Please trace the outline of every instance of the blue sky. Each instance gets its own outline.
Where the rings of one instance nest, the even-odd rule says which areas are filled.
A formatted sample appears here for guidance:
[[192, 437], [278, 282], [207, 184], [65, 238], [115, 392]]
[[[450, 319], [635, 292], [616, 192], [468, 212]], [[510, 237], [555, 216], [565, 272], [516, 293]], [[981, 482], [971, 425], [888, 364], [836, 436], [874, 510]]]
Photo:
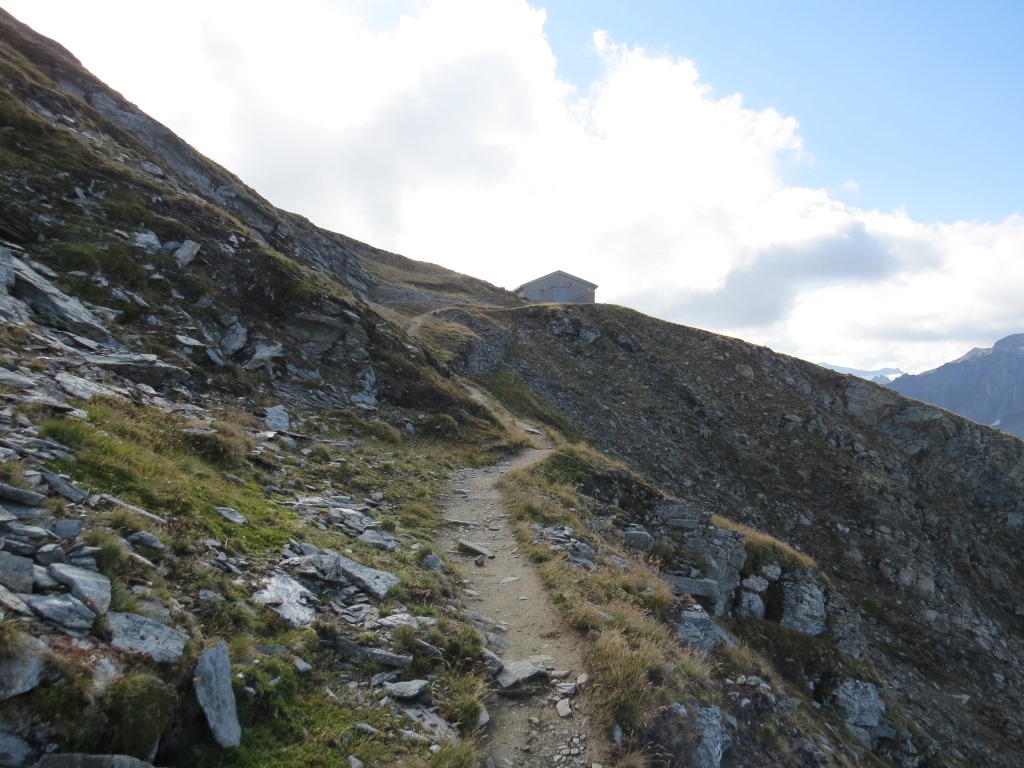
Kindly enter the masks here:
[[1024, 217], [1018, 192], [1024, 164], [1018, 145], [1024, 124], [1018, 78], [1024, 71], [1024, 2], [803, 1], [413, 0], [166, 0], [0, 0], [5, 10], [68, 47], [97, 76], [281, 207], [370, 244], [511, 287], [558, 267], [599, 284], [598, 300], [629, 306], [650, 315], [739, 337], [803, 358], [864, 369], [926, 370], [1024, 328]]
[[[1024, 98], [1021, 91], [1024, 69], [1024, 2], [1009, 0], [966, 2], [783, 0], [631, 0], [545, 0], [548, 18], [545, 30], [564, 78], [583, 88], [597, 76], [602, 65], [590, 38], [594, 28], [605, 28], [614, 39], [693, 60], [718, 95], [740, 93], [754, 109], [770, 107], [799, 119], [808, 158], [785, 168], [788, 182], [826, 188], [853, 204], [887, 210], [902, 207], [915, 219], [946, 221], [962, 219], [997, 220], [1022, 211], [1021, 180], [1024, 176]], [[841, 188], [850, 179], [859, 184], [859, 195]]]

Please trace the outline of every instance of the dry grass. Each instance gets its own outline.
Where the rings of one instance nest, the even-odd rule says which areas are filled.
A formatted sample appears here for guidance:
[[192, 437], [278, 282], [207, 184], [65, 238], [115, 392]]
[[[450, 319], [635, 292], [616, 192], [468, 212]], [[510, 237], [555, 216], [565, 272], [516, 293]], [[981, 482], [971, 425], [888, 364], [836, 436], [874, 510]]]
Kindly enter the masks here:
[[777, 564], [785, 571], [806, 570], [817, 573], [821, 571], [820, 567], [812, 557], [795, 549], [788, 544], [769, 535], [743, 524], [732, 521], [719, 515], [714, 515], [711, 519], [712, 524], [722, 529], [736, 531], [744, 534], [744, 544], [747, 554], [747, 561], [744, 566], [744, 576], [759, 571], [764, 565]]

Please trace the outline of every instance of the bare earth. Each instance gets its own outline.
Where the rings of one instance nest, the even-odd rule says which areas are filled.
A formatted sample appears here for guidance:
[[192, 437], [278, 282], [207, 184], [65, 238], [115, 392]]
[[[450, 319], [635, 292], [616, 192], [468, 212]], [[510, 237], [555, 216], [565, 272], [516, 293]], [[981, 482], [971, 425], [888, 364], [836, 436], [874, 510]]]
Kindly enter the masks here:
[[[465, 593], [468, 608], [494, 622], [489, 645], [506, 662], [525, 660], [552, 672], [548, 681], [529, 694], [517, 696], [495, 695], [486, 703], [491, 719], [480, 740], [483, 766], [498, 768], [526, 766], [592, 766], [609, 764], [603, 736], [589, 717], [591, 690], [584, 682], [575, 696], [559, 696], [554, 689], [555, 682], [576, 682], [583, 672], [583, 642], [576, 631], [566, 626], [560, 610], [552, 603], [527, 556], [518, 554], [516, 541], [496, 484], [504, 473], [542, 460], [551, 450], [542, 438], [533, 438], [537, 446], [491, 468], [461, 470], [455, 474], [453, 484], [444, 500], [444, 517], [461, 522], [449, 524], [440, 542], [451, 560], [459, 564], [466, 578]], [[482, 544], [496, 556], [478, 567], [473, 556], [458, 549], [459, 538]], [[562, 718], [555, 707], [558, 698], [569, 698], [572, 714]]]

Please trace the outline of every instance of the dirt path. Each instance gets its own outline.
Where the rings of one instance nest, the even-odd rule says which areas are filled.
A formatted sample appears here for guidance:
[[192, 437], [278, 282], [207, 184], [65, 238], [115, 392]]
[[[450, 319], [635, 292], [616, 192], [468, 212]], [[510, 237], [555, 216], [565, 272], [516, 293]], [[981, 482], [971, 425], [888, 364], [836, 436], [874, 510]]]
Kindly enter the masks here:
[[[444, 516], [454, 522], [445, 530], [441, 543], [451, 559], [460, 564], [466, 579], [467, 607], [486, 619], [490, 647], [507, 663], [524, 660], [549, 671], [548, 681], [528, 694], [516, 696], [496, 695], [486, 704], [492, 719], [480, 742], [486, 768], [508, 768], [524, 766], [597, 766], [609, 764], [601, 736], [589, 717], [591, 691], [584, 678], [575, 695], [558, 695], [555, 685], [577, 683], [583, 671], [583, 643], [576, 631], [566, 626], [560, 610], [553, 604], [527, 557], [519, 554], [511, 526], [496, 485], [501, 476], [512, 469], [524, 467], [543, 459], [551, 450], [542, 437], [533, 436], [536, 447], [524, 451], [512, 459], [492, 467], [458, 471], [444, 501]], [[478, 566], [475, 557], [458, 549], [459, 538], [481, 544], [495, 555]], [[555, 707], [558, 698], [568, 698], [572, 713], [564, 718]]]

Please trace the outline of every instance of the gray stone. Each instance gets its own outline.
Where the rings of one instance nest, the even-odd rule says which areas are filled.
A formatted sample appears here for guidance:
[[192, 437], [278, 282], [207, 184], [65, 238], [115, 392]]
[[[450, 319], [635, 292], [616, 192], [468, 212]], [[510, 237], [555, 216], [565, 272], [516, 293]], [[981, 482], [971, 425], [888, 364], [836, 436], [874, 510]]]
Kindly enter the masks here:
[[57, 544], [45, 544], [37, 549], [35, 556], [36, 562], [45, 567], [55, 563], [59, 563], [66, 562], [67, 557], [61, 546]]
[[34, 752], [28, 743], [16, 735], [0, 731], [0, 768], [20, 768], [26, 765]]
[[264, 420], [264, 424], [270, 429], [280, 432], [286, 432], [290, 430], [290, 421], [287, 409], [283, 404], [279, 404], [266, 409]]
[[94, 341], [110, 343], [111, 337], [95, 316], [84, 307], [78, 299], [67, 296], [25, 263], [14, 256], [9, 249], [0, 247], [0, 262], [4, 262], [4, 270], [13, 275], [13, 282], [0, 287], [0, 292], [9, 294], [25, 303], [52, 325], [78, 334]]
[[199, 252], [201, 247], [199, 243], [191, 240], [187, 240], [175, 250], [173, 255], [179, 267], [184, 267], [191, 263]]
[[211, 732], [214, 738], [222, 748], [236, 748], [241, 742], [241, 727], [238, 720], [235, 699], [231, 679], [231, 666], [226, 644], [222, 642], [213, 648], [205, 650], [201, 655], [195, 669], [193, 681], [197, 699], [204, 713]]
[[181, 656], [188, 638], [186, 633], [152, 620], [135, 614], [111, 612], [107, 616], [107, 622], [112, 636], [111, 643], [113, 647], [147, 657], [159, 663], [176, 663]]
[[128, 536], [127, 541], [134, 546], [141, 546], [156, 550], [163, 550], [167, 548], [153, 532], [145, 531], [138, 531]]
[[491, 675], [494, 676], [498, 675], [504, 667], [503, 661], [493, 652], [486, 648], [481, 650], [481, 658]]
[[758, 575], [750, 575], [740, 583], [744, 588], [753, 592], [762, 593], [766, 591], [769, 585], [768, 580]]
[[253, 595], [253, 601], [267, 605], [280, 615], [293, 627], [302, 627], [310, 624], [316, 613], [314, 605], [316, 598], [314, 594], [297, 581], [281, 571], [276, 571], [265, 584], [264, 589]]
[[412, 699], [418, 697], [430, 686], [427, 680], [418, 679], [416, 680], [397, 682], [388, 682], [384, 684], [384, 689], [388, 696], [398, 699]]
[[421, 562], [426, 567], [436, 571], [446, 571], [446, 566], [443, 560], [434, 552], [430, 552], [424, 556]]
[[150, 253], [155, 253], [160, 250], [162, 245], [157, 235], [151, 231], [147, 230], [146, 231], [134, 233], [133, 241], [136, 246]]
[[161, 386], [183, 382], [190, 376], [189, 372], [183, 368], [169, 364], [153, 354], [129, 353], [125, 352], [105, 355], [92, 355], [88, 357], [89, 363], [114, 372], [137, 383], [153, 386]]
[[413, 659], [411, 655], [397, 654], [379, 649], [361, 646], [350, 640], [340, 635], [335, 635], [328, 643], [338, 651], [350, 657], [373, 662], [386, 667], [400, 669], [409, 667]]
[[693, 768], [719, 768], [727, 742], [727, 738], [722, 721], [720, 708], [718, 706], [704, 707], [694, 706], [694, 715], [698, 735], [700, 740], [693, 752], [689, 765]]
[[832, 702], [843, 721], [849, 725], [864, 728], [875, 728], [882, 724], [886, 711], [886, 707], [880, 696], [877, 688], [872, 684], [864, 681], [851, 679], [843, 682], [833, 693]]
[[567, 718], [572, 716], [572, 707], [569, 699], [562, 698], [558, 700], [556, 704], [556, 710], [560, 717]]
[[96, 614], [77, 598], [69, 594], [56, 596], [42, 595], [26, 595], [23, 600], [33, 611], [45, 620], [55, 625], [66, 634], [75, 637], [85, 637], [90, 633]]
[[824, 588], [814, 574], [801, 570], [786, 574], [781, 581], [784, 591], [783, 604], [782, 625], [806, 634], [814, 636], [822, 634], [826, 628], [826, 601]]
[[495, 555], [490, 549], [479, 543], [463, 539], [458, 539], [458, 545], [459, 549], [470, 553], [470, 554], [483, 556], [489, 559], [494, 559]]
[[243, 514], [230, 507], [219, 506], [214, 508], [222, 517], [230, 522], [242, 525], [243, 524], [247, 524], [248, 520]]
[[31, 593], [33, 584], [33, 561], [26, 557], [17, 556], [5, 551], [0, 551], [0, 583], [17, 593]]
[[228, 331], [221, 336], [219, 344], [221, 352], [224, 356], [229, 357], [237, 352], [244, 347], [248, 339], [247, 329], [236, 321], [230, 327]]
[[648, 531], [642, 528], [637, 527], [624, 531], [624, 543], [626, 547], [637, 550], [647, 552], [653, 548], [654, 543], [654, 539]]
[[41, 475], [48, 486], [54, 491], [65, 498], [74, 503], [82, 503], [88, 496], [87, 492], [74, 486], [71, 482], [52, 472], [45, 469], [40, 469]]
[[257, 345], [256, 351], [250, 359], [243, 367], [248, 370], [253, 370], [268, 364], [283, 352], [283, 344], [279, 343], [271, 346]]
[[428, 710], [422, 706], [402, 708], [403, 713], [417, 724], [421, 731], [427, 735], [431, 741], [436, 743], [447, 742], [457, 743], [459, 739], [458, 733], [449, 722], [435, 712]]
[[49, 647], [41, 640], [22, 633], [12, 645], [13, 647], [4, 658], [0, 659], [0, 702], [31, 690], [37, 686], [41, 680]]
[[82, 524], [81, 520], [73, 519], [62, 519], [55, 522], [51, 529], [52, 533], [59, 538], [67, 540], [75, 539], [81, 534], [82, 528]]
[[33, 563], [33, 591], [47, 593], [57, 591], [62, 585], [49, 574], [47, 568]]
[[25, 390], [34, 388], [38, 383], [36, 379], [16, 373], [0, 367], [0, 385], [8, 386], [17, 389]]
[[24, 616], [32, 616], [33, 613], [27, 604], [16, 594], [12, 592], [0, 584], [0, 609], [9, 612]]
[[689, 595], [717, 599], [720, 591], [718, 582], [710, 579], [696, 579], [672, 574], [668, 574], [664, 577], [673, 593], [679, 595]]
[[700, 606], [695, 606], [689, 609], [680, 611], [676, 627], [676, 638], [679, 643], [689, 648], [700, 655], [706, 655], [710, 653], [720, 644], [730, 642], [727, 634], [718, 626], [710, 615]]
[[776, 564], [766, 564], [761, 569], [761, 574], [770, 582], [778, 581], [782, 573], [782, 567]]
[[760, 620], [764, 618], [766, 613], [766, 607], [763, 598], [757, 593], [744, 590], [740, 596], [740, 602], [736, 609], [736, 614], [739, 618]]
[[499, 685], [503, 690], [517, 688], [525, 682], [539, 677], [546, 676], [546, 672], [527, 661], [512, 661], [505, 664], [503, 669], [496, 678]]
[[285, 562], [294, 564], [315, 577], [330, 583], [354, 584], [377, 599], [383, 599], [391, 588], [399, 584], [399, 579], [390, 573], [364, 566], [331, 550], [327, 550], [317, 555], [295, 558]]
[[58, 372], [55, 378], [60, 389], [71, 397], [87, 401], [96, 396], [115, 396], [119, 394], [113, 389], [93, 381], [64, 372]]
[[109, 609], [111, 598], [111, 584], [109, 579], [104, 575], [68, 564], [62, 563], [55, 563], [48, 566], [47, 571], [51, 577], [70, 588], [73, 595], [96, 613], [102, 615]]
[[15, 487], [0, 481], [0, 498], [15, 502], [21, 504], [32, 506], [38, 506], [43, 504], [46, 499], [45, 495], [33, 491]]
[[366, 529], [356, 540], [374, 548], [390, 552], [400, 548], [401, 544], [397, 539], [385, 532], [374, 529]]

